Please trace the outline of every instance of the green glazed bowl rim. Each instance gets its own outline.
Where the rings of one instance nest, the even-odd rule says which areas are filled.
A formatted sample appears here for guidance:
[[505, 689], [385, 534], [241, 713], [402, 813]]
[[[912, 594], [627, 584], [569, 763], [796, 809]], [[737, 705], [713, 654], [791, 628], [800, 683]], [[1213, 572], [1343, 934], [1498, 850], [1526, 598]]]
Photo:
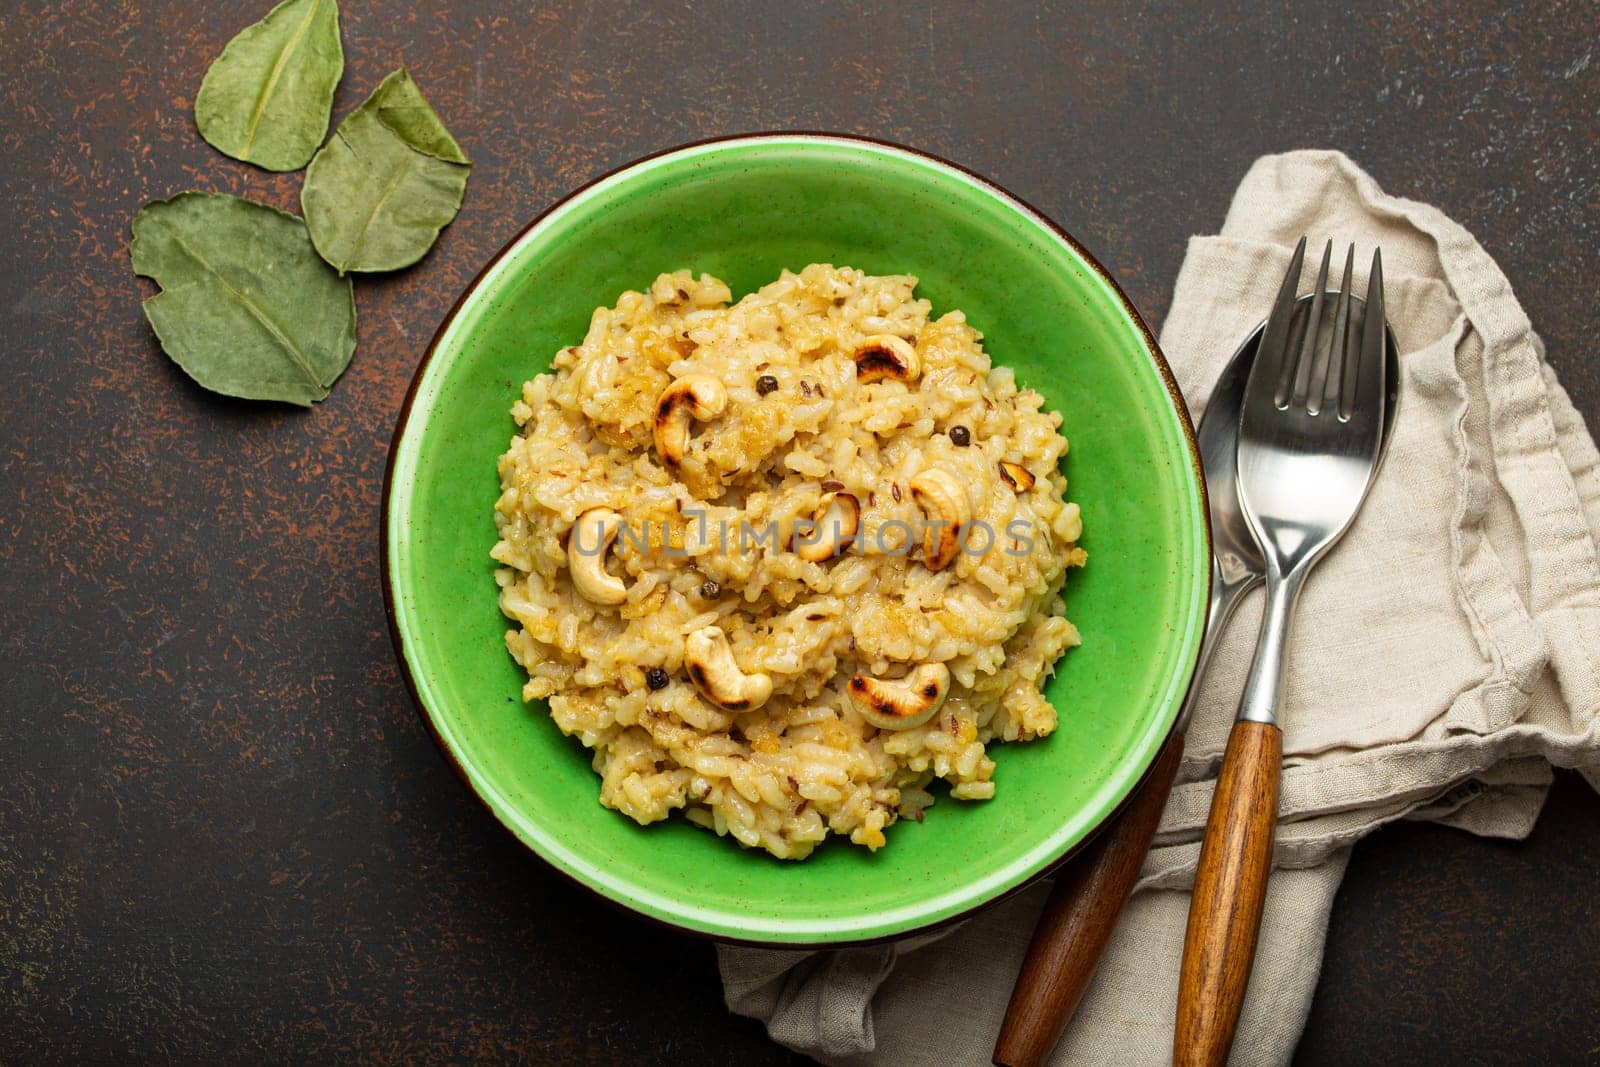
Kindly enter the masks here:
[[[383, 598], [390, 636], [408, 692], [431, 739], [468, 790], [507, 831], [559, 873], [607, 903], [669, 927], [734, 943], [788, 948], [849, 946], [896, 939], [963, 920], [980, 908], [1017, 892], [1077, 854], [1118, 816], [1144, 781], [1173, 731], [1193, 683], [1210, 586], [1211, 529], [1203, 467], [1192, 422], [1173, 373], [1151, 330], [1113, 277], [1077, 239], [1023, 199], [972, 170], [932, 154], [881, 139], [851, 134], [807, 131], [774, 131], [730, 135], [693, 141], [647, 154], [586, 182], [548, 207], [496, 252], [463, 290], [433, 335], [403, 398], [390, 444], [382, 491], [379, 537]], [[1126, 791], [1097, 824], [1076, 841], [1064, 842], [1060, 833], [1045, 840], [1021, 862], [972, 880], [964, 899], [954, 909], [926, 902], [927, 916], [887, 915], [838, 933], [807, 929], [802, 937], [751, 916], [707, 914], [687, 901], [636, 893], [545, 836], [539, 826], [512, 817], [512, 804], [461, 761], [423, 696], [407, 650], [397, 607], [399, 577], [391, 564], [397, 492], [396, 476], [416, 401], [432, 371], [440, 343], [494, 270], [560, 216], [645, 168], [715, 150], [763, 143], [835, 145], [901, 158], [947, 174], [1000, 202], [1078, 259], [1107, 288], [1135, 329], [1170, 401], [1195, 480], [1201, 543], [1197, 615], [1181, 638], [1191, 646], [1180, 664], [1187, 679], [1166, 704], [1159, 742], [1147, 746], [1137, 774], [1125, 775]], [[749, 936], [752, 926], [771, 936]]]

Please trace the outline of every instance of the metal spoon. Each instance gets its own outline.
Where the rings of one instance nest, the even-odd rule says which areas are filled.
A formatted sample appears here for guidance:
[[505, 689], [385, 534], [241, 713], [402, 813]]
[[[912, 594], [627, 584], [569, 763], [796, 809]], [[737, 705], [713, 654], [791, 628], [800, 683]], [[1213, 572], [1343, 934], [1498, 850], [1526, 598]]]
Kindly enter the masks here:
[[[1030, 1067], [1045, 1062], [1086, 988], [1142, 866], [1183, 756], [1186, 730], [1219, 637], [1244, 595], [1264, 580], [1265, 562], [1238, 499], [1236, 458], [1240, 412], [1245, 388], [1266, 322], [1261, 323], [1239, 346], [1221, 373], [1196, 432], [1206, 480], [1213, 545], [1212, 578], [1207, 620], [1190, 689], [1173, 732], [1121, 813], [1057, 873], [1054, 888], [1042, 912], [1011, 998], [993, 1054], [993, 1062], [1004, 1067]], [[1392, 432], [1399, 382], [1397, 347], [1391, 330], [1386, 354], [1389, 397], [1385, 409], [1384, 445]], [[1291, 324], [1291, 341], [1299, 346], [1309, 325], [1315, 293], [1298, 299]], [[1352, 316], [1366, 307], [1363, 298], [1352, 295]]]

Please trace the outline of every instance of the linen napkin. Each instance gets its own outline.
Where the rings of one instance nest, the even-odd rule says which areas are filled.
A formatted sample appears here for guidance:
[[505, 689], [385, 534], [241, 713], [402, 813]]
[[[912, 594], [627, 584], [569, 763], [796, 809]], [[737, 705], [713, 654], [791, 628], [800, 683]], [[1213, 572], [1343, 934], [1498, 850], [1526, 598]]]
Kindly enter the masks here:
[[[1389, 315], [1400, 347], [1401, 398], [1389, 456], [1355, 525], [1310, 578], [1301, 602], [1285, 691], [1285, 760], [1276, 846], [1260, 941], [1233, 1058], [1235, 1064], [1285, 1063], [1299, 1038], [1316, 981], [1331, 903], [1355, 840], [1396, 818], [1434, 820], [1487, 836], [1520, 838], [1530, 831], [1551, 781], [1550, 764], [1578, 768], [1600, 789], [1600, 458], [1502, 272], [1465, 229], [1427, 205], [1389, 195], [1341, 153], [1302, 151], [1261, 158], [1243, 179], [1219, 235], [1192, 238], [1160, 341], [1194, 413], [1202, 412], [1216, 377], [1237, 345], [1266, 313], [1299, 235], [1356, 243], [1360, 264], [1382, 245]], [[881, 946], [816, 953], [718, 946], [728, 1007], [764, 1021], [773, 1039], [832, 1064], [986, 1063], [1047, 886], [1040, 884], [948, 931]], [[1260, 618], [1260, 593], [1243, 604], [1218, 648], [1190, 729], [1187, 755], [1153, 849], [1096, 976], [1053, 1056], [1056, 1064], [1168, 1064], [1182, 945], [1199, 841]]]

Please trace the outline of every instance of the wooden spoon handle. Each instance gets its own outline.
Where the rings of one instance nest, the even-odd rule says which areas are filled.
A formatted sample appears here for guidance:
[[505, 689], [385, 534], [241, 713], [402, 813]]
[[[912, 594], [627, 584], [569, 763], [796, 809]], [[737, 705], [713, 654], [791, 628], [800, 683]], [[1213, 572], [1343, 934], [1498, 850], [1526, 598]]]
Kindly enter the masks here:
[[1221, 1067], [1228, 1058], [1253, 961], [1273, 850], [1282, 759], [1282, 732], [1275, 724], [1239, 720], [1232, 728], [1220, 772], [1201, 849], [1189, 915], [1180, 978], [1173, 1061], [1179, 1067]]
[[1167, 801], [1184, 748], [1184, 733], [1175, 729], [1123, 811], [1084, 850], [1057, 873], [1055, 884], [1039, 919], [1010, 1000], [994, 1051], [993, 1062], [1002, 1067], [1035, 1067], [1046, 1060], [1075, 1009], [1108, 942], [1122, 908], [1135, 883]]

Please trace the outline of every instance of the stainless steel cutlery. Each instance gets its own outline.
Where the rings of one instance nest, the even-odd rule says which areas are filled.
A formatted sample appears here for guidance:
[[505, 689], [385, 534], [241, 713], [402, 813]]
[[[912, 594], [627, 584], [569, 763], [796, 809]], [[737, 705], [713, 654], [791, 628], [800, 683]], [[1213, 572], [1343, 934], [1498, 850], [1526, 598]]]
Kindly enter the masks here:
[[1241, 407], [1236, 462], [1238, 502], [1264, 559], [1267, 599], [1258, 644], [1220, 769], [1199, 860], [1181, 967], [1173, 1062], [1218, 1065], [1227, 1061], [1252, 965], [1273, 851], [1282, 760], [1281, 697], [1296, 603], [1310, 572], [1350, 527], [1372, 483], [1383, 448], [1388, 390], [1381, 253], [1374, 251], [1364, 310], [1356, 316], [1351, 291], [1355, 249], [1349, 248], [1331, 322], [1325, 325], [1332, 242], [1325, 249], [1302, 337], [1291, 331], [1305, 244], [1301, 238], [1263, 334]]
[[[1243, 596], [1265, 580], [1276, 611], [1268, 611], [1248, 691], [1223, 766], [1229, 789], [1218, 788], [1203, 848], [1204, 900], [1198, 883], [1187, 939], [1175, 1049], [1176, 1063], [1222, 1063], [1227, 1055], [1249, 971], [1271, 854], [1281, 750], [1276, 718], [1293, 603], [1312, 565], [1346, 530], [1369, 485], [1392, 427], [1398, 386], [1397, 353], [1385, 320], [1380, 255], [1375, 252], [1366, 301], [1352, 293], [1354, 249], [1347, 256], [1340, 290], [1326, 291], [1332, 246], [1325, 252], [1315, 289], [1296, 299], [1306, 243], [1301, 239], [1268, 319], [1240, 345], [1219, 377], [1196, 433], [1207, 482], [1213, 549], [1209, 614], [1189, 697], [1168, 743], [1120, 816], [1061, 871], [1034, 933], [994, 1051], [995, 1064], [1028, 1067], [1044, 1062], [1086, 988], [1147, 853], [1183, 753], [1185, 729], [1219, 637]], [[1240, 483], [1247, 456], [1253, 516]]]

